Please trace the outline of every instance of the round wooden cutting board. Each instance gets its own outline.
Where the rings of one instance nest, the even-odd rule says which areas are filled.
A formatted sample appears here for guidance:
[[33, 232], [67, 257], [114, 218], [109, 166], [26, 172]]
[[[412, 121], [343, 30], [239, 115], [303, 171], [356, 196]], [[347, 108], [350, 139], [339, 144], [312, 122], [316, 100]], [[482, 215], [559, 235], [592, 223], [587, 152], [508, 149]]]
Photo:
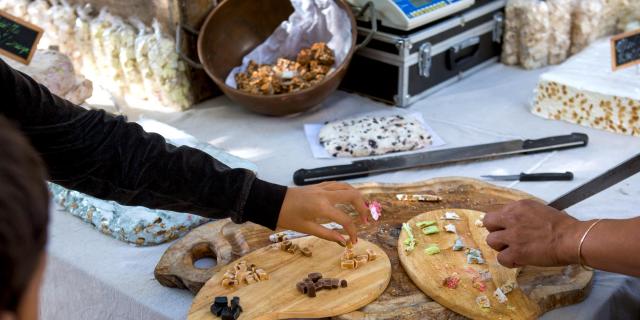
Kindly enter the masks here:
[[[239, 319], [259, 319], [268, 320], [296, 318], [317, 318], [334, 316], [354, 311], [377, 299], [385, 290], [391, 278], [391, 263], [385, 252], [373, 243], [360, 239], [353, 249], [356, 254], [366, 254], [367, 249], [373, 250], [379, 257], [375, 260], [367, 263], [355, 270], [342, 270], [340, 264], [340, 258], [345, 249], [336, 244], [314, 237], [307, 237], [291, 241], [302, 247], [309, 247], [313, 253], [311, 257], [306, 257], [299, 253], [293, 254], [282, 251], [275, 246], [268, 246], [257, 250], [244, 256], [240, 259], [256, 265], [269, 273], [270, 279], [265, 281], [230, 289], [224, 288], [221, 283], [225, 269], [218, 271], [202, 288], [195, 297], [187, 318], [194, 320], [218, 319], [209, 311], [215, 297], [226, 296], [230, 299], [234, 296], [240, 297], [240, 303], [243, 309]], [[298, 292], [295, 285], [312, 272], [319, 272], [328, 278], [346, 279], [349, 287], [330, 290], [320, 290], [315, 298], [311, 298]], [[231, 267], [238, 261], [230, 263]]]
[[[401, 232], [398, 242], [398, 252], [401, 263], [410, 278], [424, 293], [447, 308], [472, 319], [536, 319], [541, 313], [541, 308], [518, 287], [506, 295], [509, 300], [502, 304], [492, 295], [496, 289], [507, 283], [517, 283], [518, 269], [505, 268], [496, 261], [497, 252], [486, 244], [487, 229], [483, 227], [474, 225], [476, 221], [482, 219], [483, 213], [478, 211], [459, 209], [441, 209], [420, 214], [406, 222], [411, 228], [417, 244], [413, 251], [407, 252], [403, 243], [408, 236], [406, 230]], [[459, 251], [452, 250], [454, 242], [459, 237], [467, 248], [479, 249], [486, 263], [480, 264], [468, 264], [465, 250]], [[473, 287], [472, 279], [479, 276], [479, 271], [490, 271], [491, 279], [484, 282], [486, 288], [482, 290]], [[434, 221], [441, 232], [427, 235], [415, 224], [423, 221]], [[456, 289], [446, 287], [443, 283], [444, 279], [455, 274], [461, 279]], [[490, 300], [491, 308], [482, 308], [476, 302], [476, 297], [484, 295]], [[424, 250], [429, 244], [436, 244], [442, 252], [432, 255], [426, 254]], [[460, 216], [460, 220], [443, 220], [444, 212], [453, 212]], [[456, 233], [446, 232], [444, 227], [449, 224], [455, 225]]]

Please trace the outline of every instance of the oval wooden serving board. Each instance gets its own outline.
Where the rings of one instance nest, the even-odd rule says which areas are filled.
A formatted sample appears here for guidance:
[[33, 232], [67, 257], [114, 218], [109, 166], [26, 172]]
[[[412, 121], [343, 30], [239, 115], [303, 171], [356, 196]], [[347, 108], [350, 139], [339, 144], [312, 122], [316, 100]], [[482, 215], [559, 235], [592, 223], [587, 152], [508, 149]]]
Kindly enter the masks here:
[[[473, 319], [536, 319], [541, 313], [541, 308], [518, 287], [506, 295], [509, 300], [505, 303], [499, 303], [493, 295], [494, 290], [507, 283], [517, 283], [518, 270], [503, 267], [497, 262], [496, 252], [486, 244], [487, 229], [474, 224], [477, 219], [481, 219], [483, 213], [478, 211], [458, 209], [441, 209], [420, 214], [407, 222], [413, 232], [417, 244], [414, 250], [410, 252], [405, 252], [403, 241], [408, 238], [407, 232], [402, 231], [398, 241], [398, 254], [403, 267], [415, 284], [427, 295], [444, 306], [460, 314]], [[466, 256], [464, 251], [453, 251], [452, 247], [457, 237], [462, 239], [465, 247], [479, 249], [485, 260], [485, 264], [467, 264]], [[478, 276], [480, 271], [489, 271], [492, 278], [486, 281], [486, 289], [481, 291], [473, 287], [472, 281], [473, 277]], [[434, 221], [441, 231], [435, 234], [427, 235], [415, 224], [421, 221]], [[443, 285], [443, 280], [455, 273], [461, 279], [458, 287], [454, 289], [448, 288]], [[487, 296], [492, 306], [487, 309], [481, 308], [476, 302], [476, 298], [481, 295]], [[432, 255], [425, 254], [424, 249], [430, 244], [436, 244], [442, 252]], [[462, 220], [445, 220], [441, 219], [446, 212], [456, 212]], [[446, 232], [444, 226], [450, 223], [456, 227], [457, 234]]]
[[[510, 202], [523, 199], [536, 199], [530, 195], [514, 189], [504, 188], [479, 180], [457, 177], [449, 177], [404, 184], [367, 183], [355, 186], [370, 200], [378, 200], [383, 206], [383, 215], [378, 222], [359, 226], [358, 236], [378, 245], [387, 253], [392, 265], [391, 282], [382, 295], [377, 299], [359, 310], [334, 317], [337, 320], [356, 320], [369, 319], [388, 320], [411, 319], [463, 319], [466, 318], [444, 307], [426, 295], [415, 285], [401, 266], [397, 250], [397, 243], [401, 224], [421, 213], [444, 208], [463, 208], [486, 212], [497, 209]], [[170, 246], [156, 266], [155, 277], [161, 284], [171, 287], [185, 288], [196, 294], [209, 278], [218, 271], [225, 270], [230, 262], [269, 245], [268, 237], [273, 231], [252, 223], [236, 225], [227, 218], [206, 224], [193, 230]], [[543, 312], [582, 301], [590, 291], [593, 272], [586, 271], [576, 266], [550, 268], [524, 267], [518, 277], [519, 286], [531, 297], [546, 297], [535, 300], [543, 307]], [[441, 202], [416, 202], [400, 201], [394, 196], [399, 193], [423, 193], [441, 196]], [[207, 269], [194, 268], [193, 262], [202, 257], [211, 257], [217, 259], [217, 266]]]
[[[269, 273], [269, 280], [227, 289], [221, 285], [224, 269], [213, 275], [196, 295], [188, 315], [189, 320], [217, 319], [209, 310], [215, 296], [238, 296], [243, 310], [239, 319], [256, 319], [269, 320], [295, 318], [317, 318], [334, 316], [354, 311], [375, 300], [386, 288], [391, 278], [391, 265], [388, 257], [383, 250], [371, 242], [360, 240], [353, 250], [357, 254], [365, 254], [369, 248], [379, 255], [377, 259], [369, 262], [355, 270], [343, 270], [340, 266], [340, 258], [345, 249], [333, 243], [314, 237], [307, 237], [291, 241], [302, 247], [308, 247], [314, 254], [310, 257], [306, 257], [299, 253], [293, 254], [282, 251], [275, 246], [268, 246], [255, 251], [241, 258], [249, 264], [255, 264]], [[329, 290], [320, 290], [315, 298], [311, 298], [298, 292], [295, 284], [312, 272], [320, 272], [326, 277], [348, 280], [348, 287]]]

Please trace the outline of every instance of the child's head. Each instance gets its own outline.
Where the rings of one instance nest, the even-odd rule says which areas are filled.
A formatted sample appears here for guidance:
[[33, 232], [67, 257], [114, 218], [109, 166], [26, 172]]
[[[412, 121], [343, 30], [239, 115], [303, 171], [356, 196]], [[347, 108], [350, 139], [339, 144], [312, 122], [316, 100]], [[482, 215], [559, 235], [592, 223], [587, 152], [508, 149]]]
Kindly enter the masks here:
[[44, 249], [47, 238], [48, 208], [48, 193], [45, 183], [46, 174], [40, 159], [24, 137], [5, 119], [0, 116], [0, 319], [33, 319], [37, 317], [38, 290], [41, 280], [44, 263]]

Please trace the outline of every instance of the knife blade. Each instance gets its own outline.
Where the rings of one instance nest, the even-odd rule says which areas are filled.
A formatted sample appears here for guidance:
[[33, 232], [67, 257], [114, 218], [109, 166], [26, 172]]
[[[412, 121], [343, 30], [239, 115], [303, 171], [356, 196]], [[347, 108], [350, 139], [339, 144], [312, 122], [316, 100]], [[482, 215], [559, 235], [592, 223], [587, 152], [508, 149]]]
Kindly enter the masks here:
[[558, 210], [564, 210], [579, 202], [588, 198], [640, 172], [640, 154], [639, 154], [623, 162], [584, 184], [549, 203], [550, 206]]
[[486, 159], [519, 154], [529, 154], [580, 147], [588, 145], [588, 135], [580, 133], [573, 133], [569, 135], [551, 137], [534, 140], [516, 140], [432, 151], [400, 156], [392, 156], [381, 158], [356, 161], [346, 165], [331, 166], [312, 169], [298, 169], [293, 176], [295, 185], [305, 185], [334, 180], [341, 180], [364, 177], [369, 175], [412, 168], [431, 166], [474, 160]]
[[569, 181], [573, 180], [573, 173], [571, 172], [558, 173], [521, 173], [517, 175], [484, 175], [481, 177], [488, 179], [502, 181], [520, 181], [524, 182], [543, 181]]

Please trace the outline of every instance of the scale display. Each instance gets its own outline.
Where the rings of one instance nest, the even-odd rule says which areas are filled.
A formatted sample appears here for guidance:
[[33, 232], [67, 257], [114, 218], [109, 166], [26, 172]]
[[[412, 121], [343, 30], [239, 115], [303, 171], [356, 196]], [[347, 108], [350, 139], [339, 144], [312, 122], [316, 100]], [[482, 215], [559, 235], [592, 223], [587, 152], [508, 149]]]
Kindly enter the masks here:
[[455, 13], [469, 7], [475, 3], [475, 0], [347, 0], [354, 5], [362, 7], [368, 2], [372, 2], [375, 6], [378, 17], [383, 25], [389, 27], [404, 30], [410, 30]]

